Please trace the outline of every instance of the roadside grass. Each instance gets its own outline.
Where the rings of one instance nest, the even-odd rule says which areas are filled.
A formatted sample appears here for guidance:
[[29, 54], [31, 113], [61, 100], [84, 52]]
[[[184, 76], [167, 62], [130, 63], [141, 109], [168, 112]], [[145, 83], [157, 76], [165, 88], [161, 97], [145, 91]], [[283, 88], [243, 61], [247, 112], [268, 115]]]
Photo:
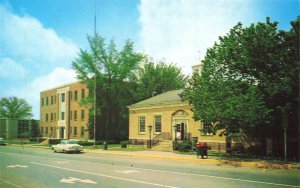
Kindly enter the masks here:
[[[120, 144], [108, 144], [107, 146], [109, 147], [106, 149], [113, 151], [130, 151], [134, 152], [135, 151], [142, 151], [146, 150], [143, 148], [122, 148]], [[101, 145], [91, 146], [84, 146], [83, 145], [84, 149], [96, 150], [94, 149], [104, 149], [104, 145], [102, 143]]]
[[[97, 149], [104, 149], [104, 145], [102, 144], [98, 145], [100, 144], [93, 146], [94, 145], [84, 146], [83, 147], [84, 149], [88, 149], [92, 150]], [[116, 147], [120, 147], [120, 144], [108, 144], [108, 149], [110, 149]]]
[[12, 141], [8, 140], [7, 143], [9, 144], [22, 145], [25, 144], [23, 145], [27, 144], [25, 145], [39, 144], [38, 142], [23, 141]]
[[21, 141], [16, 141], [8, 140], [7, 143], [9, 145], [24, 145], [37, 146], [50, 147], [49, 144], [42, 144], [38, 142], [24, 141], [25, 142]]
[[147, 150], [144, 148], [127, 148], [115, 147], [111, 147], [113, 148], [109, 148], [109, 150], [118, 151], [127, 151], [131, 152], [138, 151], [143, 151]]

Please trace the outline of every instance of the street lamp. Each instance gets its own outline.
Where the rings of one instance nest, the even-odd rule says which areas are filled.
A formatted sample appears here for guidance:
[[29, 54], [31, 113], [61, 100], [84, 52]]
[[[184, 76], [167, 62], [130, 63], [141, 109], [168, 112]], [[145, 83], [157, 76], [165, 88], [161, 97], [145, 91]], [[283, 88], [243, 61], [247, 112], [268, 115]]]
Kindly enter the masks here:
[[149, 131], [149, 137], [150, 139], [149, 146], [150, 150], [152, 148], [151, 141], [151, 136], [152, 126], [151, 123], [148, 127]]
[[94, 79], [94, 124], [93, 128], [94, 142], [94, 148], [96, 145], [96, 137], [95, 139], [96, 135], [96, 112], [97, 114], [96, 105], [96, 72], [95, 70]]

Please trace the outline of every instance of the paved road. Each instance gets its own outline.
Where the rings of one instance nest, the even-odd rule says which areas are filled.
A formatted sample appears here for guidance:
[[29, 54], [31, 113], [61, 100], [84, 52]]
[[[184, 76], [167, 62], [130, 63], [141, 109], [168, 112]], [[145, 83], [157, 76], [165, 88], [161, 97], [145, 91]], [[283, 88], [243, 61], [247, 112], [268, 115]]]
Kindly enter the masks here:
[[257, 188], [274, 187], [300, 187], [300, 183], [299, 176], [295, 170], [266, 170], [251, 168], [242, 168], [223, 165], [222, 166], [184, 161], [128, 157], [124, 156], [116, 156], [82, 153], [84, 154], [72, 154], [54, 153], [50, 150], [29, 148], [11, 147], [0, 147], [0, 187], [6, 188], [27, 187], [33, 188], [38, 187], [106, 187], [199, 187], [253, 187]]

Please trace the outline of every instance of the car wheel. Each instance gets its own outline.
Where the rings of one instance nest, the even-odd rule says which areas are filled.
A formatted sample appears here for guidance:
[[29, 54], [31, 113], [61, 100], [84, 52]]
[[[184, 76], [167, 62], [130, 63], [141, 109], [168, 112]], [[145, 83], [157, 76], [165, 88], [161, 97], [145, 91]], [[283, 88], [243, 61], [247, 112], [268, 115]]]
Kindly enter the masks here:
[[57, 151], [53, 149], [55, 154]]

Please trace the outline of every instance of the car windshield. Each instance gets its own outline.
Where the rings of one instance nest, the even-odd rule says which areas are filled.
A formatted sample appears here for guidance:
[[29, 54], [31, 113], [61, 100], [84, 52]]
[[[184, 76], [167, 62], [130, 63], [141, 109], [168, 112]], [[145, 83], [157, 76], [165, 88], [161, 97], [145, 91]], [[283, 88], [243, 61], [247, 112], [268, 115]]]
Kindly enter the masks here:
[[77, 141], [75, 141], [71, 140], [73, 141], [68, 141], [68, 144], [77, 144]]

